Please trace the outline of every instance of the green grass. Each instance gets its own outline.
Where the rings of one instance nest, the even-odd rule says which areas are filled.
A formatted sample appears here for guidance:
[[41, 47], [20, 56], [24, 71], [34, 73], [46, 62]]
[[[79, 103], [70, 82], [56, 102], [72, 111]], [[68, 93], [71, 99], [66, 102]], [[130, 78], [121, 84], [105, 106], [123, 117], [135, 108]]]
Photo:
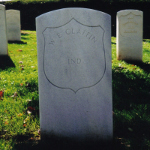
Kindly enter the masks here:
[[150, 149], [150, 114], [150, 59], [150, 40], [147, 40], [149, 39], [143, 41], [143, 63], [128, 63], [124, 61], [120, 61], [116, 60], [116, 51], [115, 38], [112, 38], [112, 53], [113, 61], [112, 59], [113, 77], [113, 92], [114, 114], [114, 136], [121, 141], [123, 145], [125, 145], [126, 148], [130, 147], [130, 149]]
[[[38, 84], [37, 63], [37, 59], [36, 36], [36, 32], [32, 31], [33, 32], [27, 31], [22, 33], [22, 38], [23, 44], [14, 44], [12, 43], [8, 45], [9, 55], [12, 60], [13, 65], [10, 64], [10, 66], [16, 66], [14, 67], [5, 66], [7, 67], [5, 69], [3, 65], [3, 70], [0, 71], [0, 91], [4, 91], [4, 95], [0, 102], [0, 141], [3, 145], [0, 144], [0, 149], [4, 150], [4, 146], [8, 147], [7, 142], [10, 146], [11, 141], [14, 140], [21, 139], [18, 137], [28, 136], [31, 138], [35, 138], [38, 136], [39, 124], [39, 118], [38, 113], [39, 109], [38, 102]], [[3, 64], [6, 62], [2, 62]]]
[[[3, 97], [0, 97], [0, 150], [10, 150], [31, 149], [35, 148], [36, 150], [39, 145], [40, 137], [39, 128], [40, 130], [39, 115], [39, 107], [38, 84], [37, 61], [36, 33], [35, 31], [34, 31], [22, 31], [22, 43], [9, 43], [8, 48], [9, 52], [9, 56], [4, 59], [0, 59], [0, 67], [3, 69], [0, 69], [0, 91], [4, 91]], [[150, 149], [150, 40], [147, 39], [143, 40], [143, 63], [128, 63], [124, 61], [118, 61], [116, 58], [116, 38], [112, 36], [112, 62], [113, 84], [113, 95], [114, 129], [114, 147], [117, 149], [123, 150], [127, 149], [131, 150], [138, 149], [146, 150]]]

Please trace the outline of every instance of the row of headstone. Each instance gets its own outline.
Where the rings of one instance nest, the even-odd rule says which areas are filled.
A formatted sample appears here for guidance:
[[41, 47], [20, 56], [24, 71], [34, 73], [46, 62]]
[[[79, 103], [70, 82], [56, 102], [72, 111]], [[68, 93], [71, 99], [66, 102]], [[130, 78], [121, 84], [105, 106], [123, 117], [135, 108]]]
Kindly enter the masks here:
[[[113, 135], [112, 103], [112, 80], [111, 57], [111, 17], [107, 14], [100, 11], [82, 8], [67, 8], [49, 12], [41, 15], [36, 18], [37, 47], [38, 53], [38, 63], [39, 85], [40, 122], [42, 138], [56, 136], [54, 137], [71, 138], [81, 140], [91, 139], [98, 140], [107, 141], [112, 139]], [[133, 60], [142, 61], [142, 49], [143, 15], [141, 11], [133, 10], [125, 10], [117, 13], [117, 59]]]
[[[86, 140], [90, 139], [107, 141], [112, 139], [113, 133], [112, 104], [112, 81], [111, 58], [111, 18], [108, 14], [94, 10], [82, 8], [67, 8], [46, 13], [36, 18], [37, 45], [38, 53], [39, 92], [40, 106], [40, 118], [41, 134], [43, 138], [48, 136], [65, 137], [81, 140], [82, 139]], [[131, 10], [117, 12], [117, 58], [126, 60], [130, 59], [135, 60], [142, 60], [142, 37], [143, 27], [142, 22], [143, 16], [141, 11]], [[10, 24], [15, 26], [15, 31], [17, 31], [15, 24], [10, 16], [14, 13], [9, 12], [7, 17], [5, 15], [5, 7], [0, 4], [0, 29], [1, 35], [0, 44], [1, 48], [0, 52], [7, 55], [7, 37], [6, 35], [7, 31], [5, 17], [10, 18]], [[7, 26], [9, 31], [11, 31], [8, 24]], [[16, 20], [19, 20], [16, 14]]]
[[[117, 43], [116, 49], [117, 47], [117, 59], [119, 60], [142, 61], [142, 50], [143, 30], [143, 13], [142, 11], [134, 10], [122, 10], [124, 11], [119, 11], [117, 14], [117, 27], [116, 31]], [[1, 33], [0, 48], [0, 55], [7, 55], [8, 52], [7, 47], [7, 41], [21, 41], [20, 22], [20, 11], [18, 10], [6, 10], [6, 15], [5, 12], [5, 7], [4, 5], [0, 5], [0, 25], [1, 23], [0, 29]]]
[[5, 6], [0, 4], [0, 34], [1, 32], [0, 37], [0, 55], [7, 55], [8, 53], [8, 41], [21, 41], [20, 23], [20, 11], [18, 10], [5, 10]]

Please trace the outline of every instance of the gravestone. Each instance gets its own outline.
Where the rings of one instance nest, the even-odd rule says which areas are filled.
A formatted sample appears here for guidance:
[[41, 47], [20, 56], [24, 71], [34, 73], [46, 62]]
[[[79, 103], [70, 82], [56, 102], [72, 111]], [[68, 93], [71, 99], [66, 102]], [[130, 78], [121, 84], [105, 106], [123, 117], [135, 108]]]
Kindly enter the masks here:
[[117, 13], [117, 43], [117, 59], [119, 60], [136, 61], [142, 61], [142, 49], [143, 31], [143, 12], [138, 10], [123, 10], [118, 12]]
[[17, 10], [9, 9], [11, 10], [6, 10], [6, 14], [7, 30], [7, 35], [8, 41], [21, 41], [21, 37], [20, 26], [20, 12], [21, 11]]
[[53, 11], [41, 15], [36, 18], [37, 45], [38, 53], [39, 93], [41, 137], [43, 138], [53, 136], [58, 137], [82, 140], [102, 140], [106, 141], [112, 139], [112, 82], [111, 75], [112, 77], [111, 68], [111, 18], [108, 14], [95, 10], [83, 8], [67, 8]]
[[6, 17], [5, 10], [5, 6], [0, 4], [0, 55], [7, 55], [8, 53], [8, 45], [7, 41], [6, 26]]

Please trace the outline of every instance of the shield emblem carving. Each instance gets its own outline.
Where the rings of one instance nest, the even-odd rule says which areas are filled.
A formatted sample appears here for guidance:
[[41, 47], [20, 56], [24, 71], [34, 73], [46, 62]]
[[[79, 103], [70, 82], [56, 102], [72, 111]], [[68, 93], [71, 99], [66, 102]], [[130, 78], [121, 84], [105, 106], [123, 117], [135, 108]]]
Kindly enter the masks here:
[[103, 77], [105, 73], [106, 68], [105, 51], [104, 44], [103, 40], [105, 33], [104, 29], [100, 26], [91, 26], [83, 24], [75, 19], [73, 17], [70, 21], [63, 25], [56, 27], [48, 27], [43, 31], [44, 43], [43, 65], [44, 73], [48, 81], [53, 85], [59, 88], [64, 89], [69, 89], [76, 93], [81, 89], [85, 88], [89, 88], [95, 85], [100, 82]]

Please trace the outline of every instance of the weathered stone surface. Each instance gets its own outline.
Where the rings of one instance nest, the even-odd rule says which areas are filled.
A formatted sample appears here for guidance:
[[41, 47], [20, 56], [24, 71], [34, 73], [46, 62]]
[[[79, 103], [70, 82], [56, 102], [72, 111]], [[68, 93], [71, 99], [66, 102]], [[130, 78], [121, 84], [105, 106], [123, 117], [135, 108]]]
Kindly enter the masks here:
[[7, 55], [8, 53], [8, 46], [6, 45], [8, 45], [7, 41], [6, 28], [6, 17], [5, 10], [5, 6], [0, 4], [0, 55]]
[[117, 59], [120, 60], [138, 61], [142, 61], [142, 49], [143, 31], [143, 12], [138, 10], [122, 10], [117, 13]]
[[7, 37], [8, 41], [21, 41], [21, 37], [20, 26], [20, 12], [21, 11], [17, 10], [9, 9], [11, 10], [6, 10], [6, 14], [7, 30]]
[[112, 91], [111, 66], [111, 19], [109, 15], [99, 11], [82, 8], [67, 8], [46, 13], [36, 18], [37, 45], [38, 51], [39, 94], [40, 100], [40, 124], [42, 137], [47, 136], [66, 137], [80, 139], [110, 140], [112, 137]]

